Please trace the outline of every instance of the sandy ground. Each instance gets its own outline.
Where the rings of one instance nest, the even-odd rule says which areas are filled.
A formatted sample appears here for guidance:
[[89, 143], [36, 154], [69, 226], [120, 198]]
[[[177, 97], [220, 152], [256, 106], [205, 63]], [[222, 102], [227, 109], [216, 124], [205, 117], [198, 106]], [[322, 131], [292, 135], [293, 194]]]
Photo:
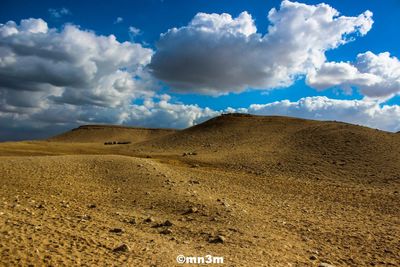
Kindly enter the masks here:
[[[400, 266], [400, 136], [361, 127], [338, 123], [305, 121], [284, 118], [225, 116], [184, 131], [167, 133], [131, 144], [106, 146], [94, 135], [95, 143], [85, 136], [85, 143], [69, 140], [25, 142], [0, 144], [0, 245], [1, 265], [8, 266], [183, 266], [176, 263], [177, 255], [224, 257], [224, 266]], [[103, 138], [118, 140], [120, 131], [114, 131], [109, 135], [102, 133]], [[124, 251], [115, 251], [122, 244], [127, 246]]]

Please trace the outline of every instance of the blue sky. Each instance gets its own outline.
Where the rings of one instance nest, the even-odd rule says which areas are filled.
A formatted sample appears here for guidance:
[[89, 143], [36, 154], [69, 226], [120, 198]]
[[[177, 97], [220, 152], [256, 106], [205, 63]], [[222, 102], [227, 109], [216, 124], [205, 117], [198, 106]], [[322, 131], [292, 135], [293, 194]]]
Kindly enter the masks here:
[[[132, 89], [122, 97], [131, 99], [127, 102], [107, 103], [102, 100], [111, 97], [107, 92], [100, 96], [99, 90], [76, 97], [90, 99], [85, 103], [73, 100], [79, 90], [87, 89], [81, 86], [72, 90], [72, 86], [55, 83], [42, 77], [35, 80], [35, 85], [46, 84], [46, 89], [41, 88], [40, 103], [14, 104], [7, 97], [25, 98], [31, 93], [26, 89], [17, 93], [16, 89], [7, 87], [12, 75], [9, 69], [0, 72], [0, 84], [3, 109], [0, 117], [10, 126], [2, 128], [4, 132], [26, 136], [22, 131], [38, 131], [39, 126], [33, 126], [20, 114], [36, 112], [35, 119], [41, 127], [52, 127], [42, 114], [51, 107], [61, 113], [67, 110], [78, 113], [76, 117], [66, 120], [53, 121], [54, 132], [83, 123], [98, 122], [150, 126], [167, 126], [183, 128], [198, 123], [232, 106], [237, 112], [241, 108], [253, 113], [267, 115], [290, 115], [308, 118], [337, 119], [391, 131], [400, 130], [397, 126], [400, 119], [398, 88], [400, 82], [398, 66], [394, 64], [390, 73], [391, 84], [384, 83], [389, 74], [375, 71], [375, 60], [397, 60], [400, 56], [399, 12], [400, 2], [396, 0], [378, 1], [323, 1], [341, 13], [336, 18], [342, 16], [355, 18], [367, 10], [372, 12], [373, 25], [365, 33], [361, 33], [358, 22], [353, 22], [352, 34], [343, 33], [341, 39], [355, 38], [330, 50], [325, 47], [332, 44], [321, 44], [320, 54], [326, 57], [325, 62], [329, 65], [329, 74], [320, 63], [312, 67], [318, 72], [314, 82], [306, 82], [304, 78], [312, 75], [307, 71], [292, 70], [288, 71], [291, 82], [272, 77], [273, 83], [257, 76], [254, 82], [238, 78], [238, 83], [226, 81], [225, 73], [215, 74], [209, 84], [204, 84], [208, 76], [201, 77], [201, 68], [211, 68], [215, 62], [205, 60], [195, 61], [196, 49], [192, 51], [188, 59], [179, 50], [178, 38], [184, 38], [184, 48], [196, 43], [189, 38], [205, 38], [199, 29], [194, 29], [192, 35], [185, 33], [184, 27], [188, 27], [198, 13], [215, 14], [229, 13], [234, 21], [228, 26], [233, 28], [236, 20], [245, 10], [254, 22], [257, 35], [265, 36], [271, 23], [267, 13], [273, 8], [277, 9], [281, 19], [285, 15], [280, 1], [234, 1], [230, 0], [208, 1], [167, 0], [127, 1], [95, 1], [33, 1], [3, 0], [0, 9], [0, 24], [13, 21], [18, 25], [20, 21], [28, 18], [41, 19], [47, 23], [47, 28], [62, 32], [66, 24], [73, 24], [78, 30], [93, 32], [96, 37], [114, 35], [119, 43], [127, 42], [141, 45], [143, 61], [133, 57], [132, 61], [142, 66], [139, 70], [127, 74], [134, 76], [141, 76], [139, 80], [150, 79], [145, 90]], [[325, 107], [321, 112], [300, 105], [297, 101], [309, 97], [318, 102], [326, 98], [340, 109], [336, 114], [333, 108], [327, 115]], [[184, 59], [189, 68], [185, 73], [171, 73], [164, 65], [176, 60], [174, 67], [180, 68]], [[256, 104], [264, 105], [287, 100], [294, 105], [288, 108], [282, 104], [278, 107], [265, 106], [256, 110], [250, 106]], [[131, 114], [130, 108], [142, 110], [142, 106], [157, 115], [140, 119], [140, 113]], [[230, 64], [230, 58], [222, 58], [229, 65], [236, 64], [235, 68], [247, 73], [240, 64], [250, 64], [244, 59], [239, 59]], [[369, 61], [367, 68], [359, 68], [364, 61], [356, 62], [357, 55], [371, 50], [372, 54], [361, 59]], [[14, 52], [15, 41], [4, 35], [3, 48]], [[161, 109], [167, 109], [167, 113], [192, 112], [196, 114], [189, 118], [182, 118], [178, 115], [166, 116]], [[319, 5], [322, 1], [301, 1], [303, 10]], [[269, 42], [260, 53], [260, 60], [269, 61], [268, 57], [263, 58], [263, 51], [274, 50], [276, 45]], [[182, 76], [197, 75], [196, 68], [200, 68], [200, 84], [197, 80], [190, 81]], [[359, 105], [357, 100], [369, 107], [355, 114], [352, 105]], [[288, 66], [278, 60], [255, 71], [263, 71], [269, 66]], [[170, 34], [164, 40], [160, 35], [175, 27], [180, 31], [176, 34]], [[231, 42], [250, 44], [241, 37], [232, 36]], [[212, 48], [212, 36], [200, 40]], [[218, 48], [231, 49], [232, 44], [217, 43]], [[16, 60], [26, 60], [26, 55], [15, 53]], [[358, 70], [350, 79], [347, 73], [356, 66]], [[346, 66], [333, 66], [329, 63], [348, 62]], [[366, 15], [362, 20], [362, 28], [370, 22]], [[371, 114], [372, 105], [377, 117], [366, 117], [366, 113]], [[348, 78], [337, 77], [337, 72], [343, 73], [344, 69]], [[307, 31], [308, 39], [304, 40], [315, 40], [312, 32]], [[213, 33], [223, 36], [226, 27]], [[390, 59], [383, 57], [382, 52], [390, 52]], [[200, 18], [201, 23], [207, 23], [210, 17]], [[141, 32], [132, 34], [130, 26]], [[150, 70], [148, 75], [142, 73], [142, 68]], [[320, 31], [324, 31], [326, 25], [321, 22]], [[341, 90], [352, 86], [353, 92]], [[290, 39], [295, 32], [283, 36]], [[279, 30], [285, 34], [284, 23]], [[334, 102], [334, 100], [347, 100], [351, 102]], [[382, 93], [384, 86], [390, 93]], [[119, 64], [119, 69], [130, 68]], [[286, 81], [286, 86], [275, 85]], [[237, 54], [227, 52], [231, 58]], [[380, 109], [386, 105], [390, 111]], [[162, 105], [163, 100], [171, 107]], [[291, 5], [291, 11], [298, 9]], [[29, 38], [36, 40], [32, 33]], [[57, 88], [49, 89], [48, 84]], [[386, 121], [382, 125], [376, 121]], [[281, 43], [285, 44], [286, 40], [282, 38]], [[28, 106], [35, 109], [27, 111]], [[208, 107], [212, 112], [203, 110]], [[100, 86], [91, 84], [86, 86]], [[63, 76], [62, 69], [59, 74]], [[373, 106], [370, 101], [375, 101]]]

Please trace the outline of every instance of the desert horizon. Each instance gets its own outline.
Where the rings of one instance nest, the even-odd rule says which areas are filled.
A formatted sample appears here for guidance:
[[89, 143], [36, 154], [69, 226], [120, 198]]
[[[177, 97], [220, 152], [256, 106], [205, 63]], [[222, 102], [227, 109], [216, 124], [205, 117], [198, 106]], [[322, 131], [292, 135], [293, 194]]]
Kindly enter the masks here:
[[[6, 140], [0, 140], [0, 143], [9, 142], [39, 141], [48, 140], [62, 140], [63, 136], [69, 134], [74, 131], [85, 129], [106, 128], [110, 129], [115, 128], [116, 130], [121, 129], [133, 129], [147, 131], [145, 130], [165, 131], [170, 132], [187, 130], [189, 128], [197, 126], [197, 125], [190, 126], [186, 128], [182, 128], [154, 127], [145, 127], [140, 125], [136, 126], [135, 125], [117, 124], [94, 123], [92, 124], [81, 124], [53, 134], [48, 134], [48, 136], [37, 138], [30, 139]], [[345, 121], [335, 120], [326, 120], [310, 119], [299, 117], [288, 116], [280, 115], [269, 115], [268, 117], [286, 118], [293, 119], [305, 120], [325, 122], [331, 122], [347, 124], [362, 127], [368, 128], [384, 132], [393, 133], [400, 133], [400, 131], [388, 130], [383, 130], [376, 128], [367, 126], [360, 124], [350, 123]], [[222, 116], [246, 116], [267, 117], [264, 115], [258, 115], [246, 113], [237, 113], [223, 113], [214, 117], [209, 118], [209, 120]], [[132, 137], [129, 137], [125, 140], [128, 140]], [[89, 139], [94, 138], [88, 136]]]

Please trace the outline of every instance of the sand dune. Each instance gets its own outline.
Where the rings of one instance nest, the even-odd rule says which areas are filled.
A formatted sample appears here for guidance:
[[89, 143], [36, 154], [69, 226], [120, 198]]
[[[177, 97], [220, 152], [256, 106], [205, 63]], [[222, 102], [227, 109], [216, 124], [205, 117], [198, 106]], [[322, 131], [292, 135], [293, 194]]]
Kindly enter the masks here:
[[204, 123], [168, 136], [150, 140], [136, 145], [136, 147], [150, 148], [155, 152], [172, 154], [176, 152], [181, 153], [194, 151], [199, 153], [196, 157], [186, 157], [185, 160], [195, 158], [196, 161], [202, 161], [206, 164], [218, 165], [224, 168], [231, 167], [238, 167], [250, 171], [262, 173], [287, 173], [317, 177], [325, 174], [336, 179], [353, 179], [374, 182], [384, 182], [399, 179], [400, 169], [400, 135], [344, 123], [314, 121], [283, 117], [268, 117], [231, 114], [215, 118]]
[[153, 129], [149, 128], [129, 127], [113, 125], [83, 125], [70, 131], [51, 138], [50, 137], [49, 141], [63, 142], [96, 142], [119, 141], [141, 142], [147, 140], [170, 134], [176, 131], [175, 130], [169, 129]]
[[[9, 143], [0, 144], [1, 209], [0, 223], [2, 238], [0, 245], [2, 264], [7, 266], [24, 265], [81, 265], [176, 266], [176, 255], [197, 256], [213, 255], [224, 257], [225, 266], [400, 266], [400, 135], [343, 123], [311, 121], [284, 117], [265, 117], [241, 115], [224, 115], [182, 131], [168, 130], [85, 126], [46, 141]], [[110, 139], [132, 140], [133, 144], [108, 146], [102, 143]], [[120, 252], [114, 251], [120, 244], [126, 244], [130, 251]]]

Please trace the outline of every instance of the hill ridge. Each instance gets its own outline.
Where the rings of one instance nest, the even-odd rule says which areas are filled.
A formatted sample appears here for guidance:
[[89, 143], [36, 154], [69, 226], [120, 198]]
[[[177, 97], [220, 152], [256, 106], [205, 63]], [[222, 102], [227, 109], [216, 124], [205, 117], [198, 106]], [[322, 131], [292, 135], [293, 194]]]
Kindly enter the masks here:
[[48, 141], [63, 142], [87, 142], [89, 143], [94, 142], [127, 141], [134, 143], [148, 140], [173, 133], [177, 130], [173, 129], [153, 128], [134, 127], [122, 125], [112, 125], [92, 124], [90, 125], [82, 125], [71, 130], [47, 139]]

